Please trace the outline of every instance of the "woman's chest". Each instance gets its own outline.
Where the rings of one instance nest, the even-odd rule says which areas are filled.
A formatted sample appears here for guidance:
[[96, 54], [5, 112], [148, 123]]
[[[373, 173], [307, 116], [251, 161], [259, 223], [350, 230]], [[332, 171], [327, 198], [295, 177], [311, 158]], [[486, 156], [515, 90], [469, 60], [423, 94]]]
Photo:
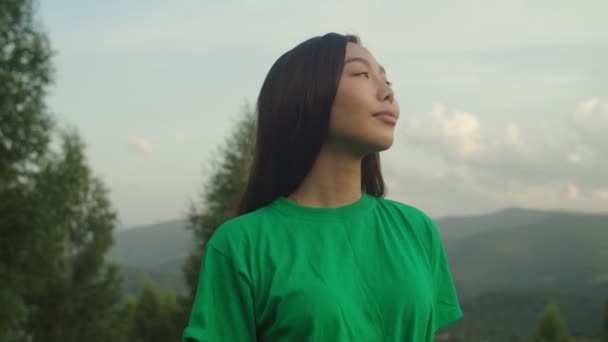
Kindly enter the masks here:
[[356, 230], [352, 229], [326, 234], [319, 234], [315, 239], [290, 235], [275, 240], [276, 246], [267, 246], [257, 267], [265, 268], [256, 286], [256, 311], [261, 325], [306, 326], [310, 329], [322, 327], [337, 327], [369, 336], [390, 326], [404, 326], [415, 316], [428, 317], [432, 306], [432, 285], [429, 264], [425, 249], [414, 238], [380, 231]]

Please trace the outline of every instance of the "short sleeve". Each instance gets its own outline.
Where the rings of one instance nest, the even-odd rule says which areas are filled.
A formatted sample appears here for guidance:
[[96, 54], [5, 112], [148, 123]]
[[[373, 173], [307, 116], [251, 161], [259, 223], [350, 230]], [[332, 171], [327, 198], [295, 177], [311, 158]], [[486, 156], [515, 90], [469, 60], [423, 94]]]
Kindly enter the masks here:
[[435, 225], [430, 218], [426, 218], [431, 228], [431, 234], [432, 240], [431, 261], [433, 284], [434, 310], [434, 318], [433, 329], [436, 331], [459, 319], [463, 316], [459, 303], [457, 294], [447, 258], [445, 252], [439, 233]]
[[182, 336], [182, 341], [211, 342], [255, 341], [255, 323], [251, 285], [245, 273], [240, 270], [230, 257], [225, 255], [213, 246], [209, 244], [206, 248], [194, 302], [188, 324]]

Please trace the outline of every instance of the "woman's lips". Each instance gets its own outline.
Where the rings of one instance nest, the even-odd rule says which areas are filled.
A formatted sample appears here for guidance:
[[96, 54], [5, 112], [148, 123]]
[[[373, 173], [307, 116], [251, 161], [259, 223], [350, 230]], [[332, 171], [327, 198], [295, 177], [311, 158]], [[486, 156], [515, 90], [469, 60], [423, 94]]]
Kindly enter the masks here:
[[397, 121], [397, 119], [395, 115], [391, 112], [379, 112], [372, 115], [376, 118], [388, 124], [395, 125]]

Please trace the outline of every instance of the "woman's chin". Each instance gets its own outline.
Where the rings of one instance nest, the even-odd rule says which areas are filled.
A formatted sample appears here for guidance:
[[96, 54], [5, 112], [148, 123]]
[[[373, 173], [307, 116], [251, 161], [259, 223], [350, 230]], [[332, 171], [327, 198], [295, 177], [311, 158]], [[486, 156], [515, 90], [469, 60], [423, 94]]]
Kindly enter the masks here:
[[381, 152], [387, 150], [392, 147], [394, 140], [393, 134], [377, 135], [371, 137], [364, 137], [362, 136], [346, 138], [341, 141], [334, 141], [328, 145], [334, 147], [338, 151], [348, 152], [349, 154], [353, 153], [360, 156], [364, 156], [368, 154]]
[[387, 150], [393, 146], [394, 140], [393, 136], [392, 135], [390, 136], [384, 137], [377, 139], [376, 139], [368, 145], [372, 146], [372, 151], [369, 152], [371, 153], [381, 152]]

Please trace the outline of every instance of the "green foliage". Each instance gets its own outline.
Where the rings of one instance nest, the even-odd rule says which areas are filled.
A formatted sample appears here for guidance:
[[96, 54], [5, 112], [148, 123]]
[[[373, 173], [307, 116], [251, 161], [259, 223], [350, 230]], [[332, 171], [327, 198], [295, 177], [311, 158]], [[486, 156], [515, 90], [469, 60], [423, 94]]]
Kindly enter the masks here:
[[125, 333], [115, 328], [120, 322], [119, 314], [122, 308], [121, 277], [116, 266], [106, 264], [104, 256], [112, 242], [112, 232], [116, 224], [116, 215], [108, 199], [108, 192], [103, 183], [93, 176], [84, 155], [84, 145], [77, 133], [73, 131], [62, 133], [62, 150], [58, 153], [49, 152], [36, 177], [36, 187], [41, 197], [37, 208], [42, 214], [42, 225], [52, 228], [56, 238], [46, 243], [52, 246], [53, 273], [45, 276], [46, 285], [43, 290], [29, 293], [25, 298], [31, 311], [27, 321], [27, 327], [34, 340], [55, 341], [101, 341], [118, 340]]
[[147, 282], [139, 296], [132, 315], [132, 324], [130, 330], [129, 341], [136, 342], [150, 342], [179, 341], [184, 326], [183, 321], [183, 307], [178, 302], [174, 292], [159, 293], [153, 283]]
[[2, 0], [0, 4], [0, 85], [0, 164], [0, 178], [3, 182], [1, 187], [15, 186], [16, 175], [28, 174], [27, 166], [40, 158], [46, 150], [49, 140], [48, 132], [52, 125], [52, 120], [46, 109], [44, 98], [52, 79], [51, 52], [46, 34], [38, 27], [34, 17], [35, 8], [32, 0]]
[[160, 290], [170, 290], [175, 292], [179, 295], [184, 295], [186, 292], [186, 287], [177, 267], [174, 271], [167, 271], [124, 265], [119, 265], [121, 273], [123, 276], [122, 292], [127, 295], [136, 295], [140, 293], [146, 283], [151, 281]]
[[160, 325], [161, 310], [161, 306], [158, 294], [155, 288], [151, 283], [147, 283], [144, 287], [138, 299], [133, 318], [132, 334], [130, 340], [133, 341], [151, 341], [156, 337], [157, 330]]
[[602, 334], [603, 342], [608, 342], [608, 298], [605, 302], [605, 304], [603, 316], [602, 329]]
[[[122, 298], [121, 287], [122, 278], [117, 267], [107, 262], [105, 256], [113, 241], [113, 230], [116, 225], [116, 214], [108, 198], [108, 190], [89, 168], [84, 152], [84, 144], [77, 132], [72, 130], [62, 132], [58, 141], [61, 145], [58, 150], [50, 150], [49, 143], [56, 133], [54, 122], [46, 107], [44, 98], [52, 81], [51, 49], [46, 34], [38, 25], [35, 17], [36, 7], [33, 0], [2, 0], [0, 7], [0, 237], [0, 341], [119, 341], [130, 341], [132, 337], [141, 341], [178, 341], [186, 321], [183, 306], [172, 293], [158, 294], [150, 285], [143, 291], [139, 301]], [[147, 319], [144, 331], [135, 329]]]
[[119, 325], [115, 328], [124, 333], [120, 340], [126, 342], [131, 341], [131, 337], [137, 304], [137, 298], [132, 296], [128, 296], [124, 298], [123, 305], [118, 315], [120, 319]]
[[590, 335], [596, 333], [601, 322], [602, 304], [597, 298], [580, 296], [571, 294], [552, 291], [548, 289], [513, 290], [488, 293], [471, 299], [461, 301], [461, 307], [465, 314], [462, 319], [449, 326], [446, 330], [451, 333], [460, 334], [467, 332], [475, 332], [486, 336], [490, 334], [506, 335], [513, 334], [524, 336], [530, 335], [535, 330], [539, 315], [549, 303], [555, 303], [560, 309], [564, 316], [568, 318], [568, 325], [572, 333], [578, 335]]
[[255, 121], [253, 111], [246, 106], [240, 119], [237, 123], [235, 129], [221, 150], [222, 157], [211, 165], [211, 171], [207, 177], [204, 190], [202, 194], [202, 205], [191, 204], [188, 216], [189, 227], [194, 233], [195, 247], [187, 259], [183, 271], [189, 290], [189, 297], [188, 302], [192, 302], [196, 289], [204, 247], [215, 230], [223, 223], [234, 216], [243, 190], [246, 185], [249, 170], [253, 155], [254, 145], [253, 138]]
[[0, 340], [11, 340], [21, 334], [28, 312], [24, 297], [28, 293], [44, 289], [45, 275], [52, 272], [52, 248], [46, 249], [46, 242], [51, 241], [54, 236], [50, 229], [33, 223], [42, 221], [41, 213], [36, 209], [40, 199], [31, 179], [37, 171], [37, 164], [46, 151], [50, 137], [48, 132], [54, 125], [44, 103], [44, 96], [52, 80], [51, 53], [46, 35], [36, 24], [34, 16], [35, 8], [31, 0], [2, 0], [0, 6], [0, 237]]
[[116, 267], [106, 264], [104, 256], [112, 241], [112, 231], [116, 223], [116, 215], [109, 202], [107, 190], [102, 182], [93, 176], [84, 155], [84, 144], [75, 131], [62, 132], [60, 151], [51, 151], [48, 146], [55, 132], [54, 122], [45, 105], [45, 96], [52, 80], [51, 50], [47, 36], [37, 23], [35, 16], [36, 4], [31, 0], [0, 0], [0, 123], [0, 237], [0, 340], [67, 341], [120, 341], [124, 332], [119, 329], [120, 323], [119, 310], [123, 307], [120, 289], [121, 278]]
[[[606, 229], [608, 214], [592, 214], [556, 212], [527, 223], [488, 229], [480, 233], [457, 240], [445, 239], [446, 251], [459, 293], [464, 298], [472, 297], [498, 289], [540, 288], [554, 288], [563, 291], [588, 296], [597, 296], [605, 294], [608, 289], [606, 274], [608, 267], [608, 229]], [[444, 232], [453, 229], [439, 219], [438, 227]], [[495, 227], [499, 225], [501, 215], [497, 212]], [[533, 217], [533, 211], [527, 211], [529, 217]], [[476, 220], [472, 219], [470, 223], [474, 225]]]
[[565, 322], [562, 318], [559, 310], [557, 306], [553, 304], [548, 305], [540, 316], [537, 329], [534, 340], [537, 342], [568, 342], [572, 340], [570, 336]]

